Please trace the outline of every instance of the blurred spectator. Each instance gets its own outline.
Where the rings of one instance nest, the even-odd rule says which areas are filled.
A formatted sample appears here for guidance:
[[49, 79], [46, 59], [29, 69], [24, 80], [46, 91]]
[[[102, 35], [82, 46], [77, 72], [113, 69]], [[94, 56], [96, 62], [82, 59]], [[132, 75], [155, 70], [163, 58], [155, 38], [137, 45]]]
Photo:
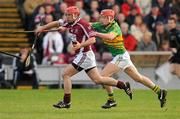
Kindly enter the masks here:
[[48, 4], [52, 5], [54, 1], [55, 0], [44, 0], [44, 4], [43, 2], [44, 5], [50, 5]]
[[141, 28], [140, 26], [141, 31], [143, 34], [147, 32], [150, 32], [146, 24], [145, 23], [141, 24]]
[[171, 12], [169, 4], [168, 5], [166, 0], [157, 0], [157, 4], [159, 8], [160, 15], [163, 17], [164, 21], [164, 23], [167, 23], [167, 19], [169, 18]]
[[3, 56], [0, 55], [0, 89], [11, 88], [11, 84], [6, 81], [5, 78], [5, 68], [3, 64]]
[[45, 11], [44, 7], [40, 7], [39, 10], [38, 14], [36, 15], [34, 21], [36, 25], [37, 26], [41, 21], [41, 20], [45, 18]]
[[125, 48], [129, 51], [135, 51], [136, 50], [137, 42], [135, 38], [134, 39], [133, 35], [129, 34], [128, 31], [128, 27], [129, 27], [127, 23], [123, 22], [125, 23], [121, 23], [122, 36], [123, 36]]
[[[55, 55], [59, 56], [59, 54], [63, 52], [64, 44], [62, 36], [59, 32], [49, 32], [44, 36], [43, 41], [43, 62], [41, 63], [45, 64], [49, 64], [53, 63], [51, 61], [51, 57], [53, 54], [57, 54]], [[53, 17], [51, 15], [47, 15], [45, 19], [46, 23], [49, 23], [53, 21]]]
[[169, 18], [173, 18], [178, 22], [176, 23], [180, 22], [180, 18], [179, 20], [180, 15], [179, 17], [177, 13], [178, 12], [173, 12], [171, 13]]
[[127, 0], [115, 0], [115, 3], [121, 6], [124, 2], [125, 1]]
[[145, 16], [150, 13], [151, 9], [151, 1], [153, 0], [136, 0], [137, 5], [140, 7], [142, 16]]
[[143, 32], [141, 30], [141, 25], [143, 24], [143, 20], [141, 15], [137, 15], [135, 18], [134, 24], [132, 26], [131, 24], [130, 30], [131, 34], [135, 37], [138, 42], [141, 41], [143, 34]]
[[53, 4], [54, 12], [56, 13], [60, 12], [59, 7], [61, 3], [60, 0], [54, 0]]
[[52, 0], [43, 0], [43, 2], [37, 6], [33, 13], [35, 16], [37, 14], [40, 8], [40, 7], [44, 7], [46, 9], [45, 7], [47, 6], [51, 6], [51, 8], [50, 10], [54, 10], [55, 9], [51, 9], [53, 8], [53, 4]]
[[170, 47], [169, 42], [168, 40], [163, 40], [159, 48], [159, 51], [171, 51]]
[[141, 12], [139, 6], [133, 1], [135, 0], [127, 0], [127, 2], [123, 3], [121, 7], [121, 10], [122, 12], [126, 17], [130, 15], [134, 15], [135, 13], [140, 14], [141, 14]]
[[120, 6], [116, 4], [112, 7], [112, 8], [115, 13], [115, 19], [117, 19], [117, 17], [120, 12]]
[[98, 11], [99, 13], [99, 4], [97, 0], [91, 0], [90, 4], [90, 8], [88, 9], [86, 9], [86, 13], [90, 15], [90, 17], [93, 13]]
[[100, 8], [99, 6], [100, 10], [99, 8], [100, 11], [104, 9], [112, 9], [113, 5], [115, 5], [115, 0], [100, 0], [99, 4]]
[[91, 19], [89, 15], [87, 14], [82, 18], [85, 20], [89, 22], [90, 22]]
[[164, 20], [162, 16], [160, 15], [159, 14], [159, 8], [156, 4], [154, 5], [153, 5], [151, 10], [150, 14], [149, 14], [146, 16], [145, 16], [144, 20], [148, 27], [150, 31], [155, 31], [155, 23], [158, 21], [162, 21], [163, 23]]
[[3, 57], [4, 56], [0, 55], [0, 81], [4, 80], [5, 78], [5, 71], [3, 63]]
[[156, 23], [155, 32], [153, 32], [152, 40], [153, 38], [153, 40], [156, 44], [158, 50], [161, 48], [162, 44], [162, 42], [166, 40], [167, 42], [169, 39], [168, 32], [169, 31], [165, 30], [163, 22], [159, 21]]
[[153, 40], [152, 42], [152, 36], [151, 32], [146, 32], [145, 34], [144, 32], [143, 39], [138, 43], [137, 50], [140, 51], [157, 51], [157, 48], [155, 43], [154, 42]]
[[4, 65], [2, 63], [3, 58], [0, 54], [0, 88], [1, 88], [5, 87], [3, 86], [5, 81], [5, 72]]
[[60, 10], [61, 14], [64, 14], [67, 7], [67, 4], [63, 2], [60, 4]]
[[47, 24], [53, 21], [54, 20], [52, 15], [51, 14], [47, 14], [45, 17], [45, 24]]
[[29, 30], [33, 30], [35, 25], [34, 24], [34, 15], [35, 9], [38, 9], [36, 8], [44, 2], [44, 0], [25, 0], [25, 1], [23, 5], [26, 17], [25, 20], [25, 29]]
[[171, 72], [176, 75], [180, 78], [180, 32], [176, 27], [176, 20], [173, 18], [169, 18], [168, 21], [168, 26], [170, 34], [170, 40], [169, 38], [170, 45], [171, 49], [172, 47], [173, 55], [170, 60], [171, 64]]
[[64, 0], [64, 2], [69, 6], [67, 7], [71, 6], [75, 6], [76, 2], [78, 1], [82, 1], [83, 3], [83, 0]]
[[63, 2], [59, 5], [59, 9], [56, 13], [55, 11], [56, 20], [61, 19], [59, 18], [63, 18], [66, 8], [68, 7], [66, 3], [64, 2]]
[[64, 46], [63, 39], [60, 33], [58, 32], [51, 32], [47, 33], [43, 39], [43, 46], [44, 56], [42, 64], [51, 64], [51, 56], [55, 54], [56, 55], [61, 54], [63, 51]]
[[116, 21], [117, 21], [120, 26], [121, 24], [121, 23], [125, 22], [125, 18], [126, 19], [123, 13], [119, 13], [116, 19]]
[[172, 0], [172, 3], [170, 4], [171, 8], [171, 14], [174, 13], [178, 15], [176, 16], [180, 16], [180, 1], [178, 0]]
[[28, 15], [28, 16], [33, 14], [34, 10], [45, 1], [43, 0], [25, 0], [24, 4], [23, 4], [26, 15]]
[[55, 19], [55, 15], [53, 6], [51, 4], [47, 4], [46, 6], [45, 4], [45, 14], [48, 15], [52, 15], [53, 17], [53, 19]]
[[86, 14], [85, 10], [83, 9], [84, 5], [83, 1], [76, 1], [76, 6], [79, 8], [80, 12], [80, 17], [83, 18]]
[[19, 60], [16, 58], [14, 58], [13, 63], [14, 75], [13, 80], [14, 78], [14, 87], [17, 88], [17, 86], [22, 85], [32, 85], [33, 89], [37, 89], [39, 86], [37, 77], [35, 69], [36, 67], [36, 62], [35, 58], [33, 54], [31, 54], [30, 61], [30, 62], [29, 66], [25, 67], [24, 62], [24, 61], [26, 58], [29, 52], [28, 48], [24, 47], [23, 47], [20, 49], [20, 53], [18, 54], [17, 55], [21, 57], [21, 60]]
[[91, 22], [97, 22], [99, 18], [100, 14], [98, 11], [97, 11], [93, 12], [93, 13], [91, 17]]
[[180, 16], [178, 16], [178, 13], [174, 12], [173, 11], [170, 15], [170, 18], [174, 18], [177, 22], [176, 23], [176, 27], [179, 31], [180, 29]]
[[138, 13], [136, 9], [136, 7], [132, 7], [130, 13], [126, 18], [127, 23], [131, 26], [133, 24], [134, 24], [135, 17], [138, 15], [141, 15], [139, 14]]

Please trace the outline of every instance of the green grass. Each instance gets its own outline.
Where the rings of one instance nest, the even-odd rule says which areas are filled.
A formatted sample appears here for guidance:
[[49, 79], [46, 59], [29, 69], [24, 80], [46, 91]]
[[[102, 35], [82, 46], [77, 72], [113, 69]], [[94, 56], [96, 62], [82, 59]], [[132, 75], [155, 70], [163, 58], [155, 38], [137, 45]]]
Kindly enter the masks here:
[[180, 119], [180, 90], [168, 90], [168, 103], [166, 108], [161, 109], [156, 95], [152, 91], [148, 90], [136, 90], [135, 89], [132, 102], [126, 95], [123, 91], [115, 90], [116, 98], [118, 105], [117, 107], [110, 109], [101, 109], [100, 107], [106, 100], [106, 95], [103, 89], [74, 89], [72, 96], [72, 109], [56, 109], [51, 106], [63, 97], [63, 90], [61, 89], [59, 90], [0, 90], [0, 119]]

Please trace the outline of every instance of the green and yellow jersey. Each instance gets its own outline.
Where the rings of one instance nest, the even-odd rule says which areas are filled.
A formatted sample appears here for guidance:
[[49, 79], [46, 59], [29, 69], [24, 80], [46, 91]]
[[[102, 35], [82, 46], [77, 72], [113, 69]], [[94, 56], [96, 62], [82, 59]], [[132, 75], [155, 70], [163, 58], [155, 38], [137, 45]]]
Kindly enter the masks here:
[[107, 26], [104, 26], [99, 22], [92, 23], [92, 27], [98, 32], [103, 33], [113, 33], [117, 36], [113, 39], [102, 39], [104, 43], [112, 54], [114, 56], [118, 55], [119, 54], [123, 54], [126, 50], [124, 46], [124, 42], [122, 37], [122, 33], [120, 28], [116, 21], [113, 21], [112, 23]]

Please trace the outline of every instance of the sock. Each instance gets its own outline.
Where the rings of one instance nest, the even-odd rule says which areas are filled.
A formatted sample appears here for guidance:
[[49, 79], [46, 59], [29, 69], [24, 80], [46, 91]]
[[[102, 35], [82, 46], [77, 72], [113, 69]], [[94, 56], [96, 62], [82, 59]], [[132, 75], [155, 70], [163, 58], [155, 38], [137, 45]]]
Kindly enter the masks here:
[[71, 99], [71, 94], [64, 94], [64, 99], [62, 100], [66, 103], [70, 103]]
[[125, 83], [121, 81], [118, 80], [118, 82], [116, 86], [117, 87], [120, 89], [125, 89]]
[[114, 100], [114, 98], [113, 93], [109, 93], [111, 94], [108, 94], [108, 100]]
[[152, 90], [157, 94], [160, 94], [160, 87], [156, 85], [155, 85]]

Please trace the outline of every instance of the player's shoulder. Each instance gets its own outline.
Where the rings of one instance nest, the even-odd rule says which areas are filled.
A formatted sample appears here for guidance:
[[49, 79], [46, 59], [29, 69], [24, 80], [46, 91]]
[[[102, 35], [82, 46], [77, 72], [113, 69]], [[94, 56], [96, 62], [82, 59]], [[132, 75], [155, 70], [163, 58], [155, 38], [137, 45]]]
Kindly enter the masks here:
[[118, 23], [114, 20], [111, 24], [110, 28], [113, 29], [120, 29], [120, 27]]
[[90, 23], [87, 21], [83, 19], [81, 19], [76, 23], [83, 26], [90, 26]]
[[112, 22], [112, 26], [119, 26], [119, 25], [115, 20]]

